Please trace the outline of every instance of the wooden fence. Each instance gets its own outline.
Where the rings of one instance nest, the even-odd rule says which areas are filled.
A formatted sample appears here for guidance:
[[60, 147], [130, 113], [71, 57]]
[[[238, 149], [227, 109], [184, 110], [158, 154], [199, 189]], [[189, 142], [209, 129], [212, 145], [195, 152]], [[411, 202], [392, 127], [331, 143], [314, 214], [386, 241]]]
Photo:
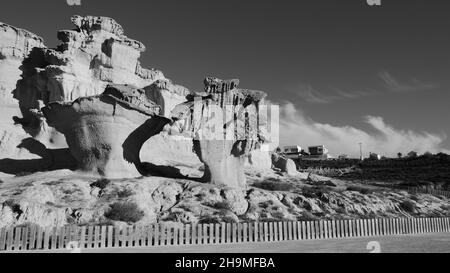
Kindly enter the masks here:
[[409, 187], [404, 190], [407, 190], [409, 193], [414, 194], [429, 194], [437, 196], [443, 196], [449, 198], [450, 198], [450, 191], [436, 190], [428, 188], [425, 189], [421, 188], [413, 187]]
[[62, 250], [67, 248], [71, 242], [76, 242], [79, 248], [90, 249], [136, 247], [221, 244], [238, 243], [271, 242], [298, 240], [311, 240], [337, 238], [350, 238], [393, 235], [450, 232], [450, 218], [390, 218], [376, 219], [289, 222], [222, 223], [218, 224], [181, 225], [174, 227], [158, 224], [147, 226], [131, 226], [123, 228], [108, 226], [68, 226], [63, 228], [43, 229], [36, 227], [26, 227], [4, 228], [0, 230], [0, 251], [54, 250]]

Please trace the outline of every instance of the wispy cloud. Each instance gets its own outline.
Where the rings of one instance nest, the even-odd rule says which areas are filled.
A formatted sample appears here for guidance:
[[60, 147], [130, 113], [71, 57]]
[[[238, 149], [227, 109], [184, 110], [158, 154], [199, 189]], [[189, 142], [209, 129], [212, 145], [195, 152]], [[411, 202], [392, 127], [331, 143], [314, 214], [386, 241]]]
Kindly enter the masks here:
[[357, 99], [362, 97], [374, 95], [378, 93], [378, 91], [369, 89], [358, 91], [345, 91], [341, 89], [333, 87], [326, 88], [326, 93], [318, 90], [309, 85], [300, 84], [296, 89], [292, 89], [291, 92], [294, 93], [302, 100], [309, 103], [324, 104], [329, 104], [340, 100], [347, 99]]
[[364, 117], [364, 121], [376, 131], [375, 135], [369, 132], [352, 126], [336, 126], [329, 124], [319, 123], [308, 117], [302, 112], [296, 109], [293, 103], [287, 102], [280, 106], [280, 127], [281, 145], [299, 145], [303, 146], [318, 145], [326, 145], [334, 155], [344, 154], [348, 154], [355, 157], [359, 156], [359, 148], [358, 143], [362, 142], [364, 146], [364, 150], [366, 154], [372, 152], [394, 157], [398, 152], [407, 153], [411, 151], [415, 151], [419, 153], [431, 152], [435, 153], [443, 151], [449, 153], [449, 150], [444, 149], [442, 145], [447, 135], [398, 129], [390, 125], [381, 117], [368, 116]]
[[393, 76], [392, 74], [387, 71], [383, 70], [378, 75], [378, 76], [382, 83], [382, 86], [387, 90], [393, 92], [407, 92], [422, 91], [431, 90], [435, 89], [439, 87], [439, 85], [434, 83], [429, 83], [423, 82], [417, 79], [413, 78], [408, 81], [401, 81]]
[[325, 89], [318, 90], [311, 85], [303, 84], [299, 84], [296, 88], [292, 88], [290, 91], [295, 94], [302, 100], [309, 103], [320, 104], [330, 104], [341, 100], [358, 99], [362, 97], [391, 93], [404, 93], [418, 91], [423, 91], [432, 90], [438, 88], [440, 84], [434, 83], [429, 83], [421, 81], [416, 78], [412, 78], [408, 80], [400, 80], [392, 75], [391, 73], [383, 69], [377, 76], [378, 80], [383, 88], [375, 89], [366, 88], [361, 90], [345, 90], [331, 86]]
[[315, 89], [310, 85], [305, 85], [301, 84], [297, 89], [292, 91], [292, 92], [296, 94], [304, 101], [309, 103], [328, 104], [333, 102], [339, 99], [339, 97], [340, 96], [323, 94], [323, 93]]

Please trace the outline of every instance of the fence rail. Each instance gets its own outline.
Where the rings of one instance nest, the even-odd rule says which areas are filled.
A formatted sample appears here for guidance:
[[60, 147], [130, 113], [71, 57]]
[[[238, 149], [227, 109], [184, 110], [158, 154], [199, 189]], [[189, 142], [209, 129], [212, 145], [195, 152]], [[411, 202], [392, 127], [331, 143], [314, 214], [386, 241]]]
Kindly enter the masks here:
[[418, 194], [416, 193], [423, 194], [429, 194], [437, 196], [443, 196], [449, 198], [450, 198], [450, 191], [438, 190], [431, 189], [427, 188], [426, 189], [413, 187], [407, 187], [409, 188], [405, 188], [409, 193], [414, 194]]
[[71, 243], [76, 242], [78, 247], [84, 249], [118, 248], [188, 245], [226, 244], [233, 243], [270, 242], [301, 240], [309, 240], [339, 238], [353, 238], [373, 236], [450, 232], [450, 218], [384, 218], [378, 219], [342, 220], [290, 222], [223, 223], [217, 224], [182, 225], [175, 227], [171, 227], [161, 224], [156, 224], [148, 226], [131, 226], [123, 228], [108, 226], [68, 226], [61, 228], [44, 229], [32, 226], [26, 227], [4, 228], [0, 230], [0, 251], [58, 250], [67, 249]]

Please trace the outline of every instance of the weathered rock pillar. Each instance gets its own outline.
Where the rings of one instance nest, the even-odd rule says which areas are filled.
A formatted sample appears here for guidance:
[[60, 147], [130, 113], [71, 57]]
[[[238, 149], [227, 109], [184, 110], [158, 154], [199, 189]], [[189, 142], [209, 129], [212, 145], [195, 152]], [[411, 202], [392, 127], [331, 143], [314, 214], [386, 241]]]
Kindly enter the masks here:
[[205, 92], [194, 94], [187, 103], [178, 105], [172, 113], [173, 119], [182, 125], [182, 130], [194, 139], [194, 150], [200, 159], [205, 165], [204, 182], [236, 188], [242, 188], [246, 186], [246, 181], [244, 172], [245, 164], [248, 155], [256, 146], [260, 140], [260, 132], [258, 114], [258, 106], [266, 96], [264, 92], [241, 89], [237, 89], [240, 80], [222, 80], [215, 78], [206, 78], [205, 83]]

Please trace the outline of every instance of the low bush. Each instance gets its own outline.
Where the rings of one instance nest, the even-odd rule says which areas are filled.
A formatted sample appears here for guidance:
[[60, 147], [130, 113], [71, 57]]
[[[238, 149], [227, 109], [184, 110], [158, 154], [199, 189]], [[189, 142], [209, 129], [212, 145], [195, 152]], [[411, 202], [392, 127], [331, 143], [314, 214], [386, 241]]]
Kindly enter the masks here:
[[103, 190], [112, 182], [108, 179], [104, 178], [102, 179], [100, 179], [90, 185], [92, 187], [96, 187], [102, 190]]
[[405, 211], [409, 213], [414, 213], [416, 210], [416, 206], [413, 201], [408, 200], [404, 200], [406, 201], [403, 201], [400, 205], [401, 208]]
[[297, 217], [298, 220], [301, 221], [316, 221], [321, 219], [310, 212], [303, 212], [302, 215]]
[[129, 189], [126, 189], [118, 192], [118, 197], [121, 198], [126, 198], [131, 196], [135, 193], [133, 191]]
[[137, 204], [133, 203], [116, 203], [112, 204], [109, 211], [105, 213], [105, 217], [109, 219], [114, 221], [118, 221], [130, 223], [135, 223], [141, 220], [144, 216], [144, 212], [138, 208]]
[[364, 195], [372, 194], [375, 191], [373, 190], [365, 187], [357, 186], [349, 186], [348, 188], [347, 186], [347, 191], [351, 191], [358, 192]]
[[253, 184], [254, 187], [259, 188], [264, 190], [273, 191], [290, 191], [295, 188], [294, 187], [293, 185], [289, 183], [281, 182], [263, 181], [265, 182], [260, 182]]

